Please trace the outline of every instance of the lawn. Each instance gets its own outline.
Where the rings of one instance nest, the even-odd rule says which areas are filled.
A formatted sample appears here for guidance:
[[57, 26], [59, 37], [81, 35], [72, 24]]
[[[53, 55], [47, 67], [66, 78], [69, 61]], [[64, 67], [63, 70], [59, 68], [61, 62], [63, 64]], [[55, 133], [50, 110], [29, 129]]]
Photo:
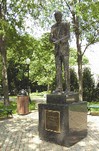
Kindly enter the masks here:
[[[35, 110], [36, 106], [35, 101], [34, 103], [33, 98], [44, 98], [48, 92], [40, 92], [42, 93], [34, 92], [36, 93], [31, 93], [30, 96], [31, 100], [32, 100], [30, 104], [29, 102], [29, 111], [34, 110]], [[8, 109], [12, 109], [13, 113], [13, 114], [17, 114], [17, 103], [16, 99], [17, 101], [17, 96], [10, 96], [10, 105], [7, 107]], [[98, 109], [94, 108], [96, 109], [91, 109], [92, 112], [90, 113], [95, 114], [99, 115], [99, 108]], [[98, 105], [99, 106], [99, 102], [89, 102], [87, 103], [88, 107], [90, 105], [96, 105], [97, 106]], [[0, 109], [1, 109], [5, 108], [4, 103], [3, 105], [3, 101], [0, 101]], [[6, 113], [0, 113], [0, 118], [5, 117], [6, 117]]]
[[[31, 93], [30, 96], [31, 100], [32, 100], [30, 104], [29, 102], [29, 111], [34, 110], [35, 110], [35, 101], [34, 103], [33, 98], [44, 98], [44, 94], [45, 96], [47, 92], [44, 91], [44, 92], [37, 93], [39, 92]], [[8, 97], [10, 98], [10, 104], [7, 108], [10, 109], [12, 109], [13, 113], [13, 114], [17, 114], [17, 96], [12, 96]], [[0, 101], [0, 109], [3, 109], [7, 107], [4, 106], [3, 101]], [[6, 116], [6, 114], [7, 113], [3, 112], [1, 114], [0, 112], [0, 116], [1, 118]]]
[[[91, 115], [99, 115], [99, 108], [91, 108]], [[88, 102], [87, 104], [88, 106], [92, 105], [95, 106], [99, 106], [99, 102]]]
[[[17, 114], [17, 102], [15, 101], [10, 101], [10, 105], [7, 107], [4, 106], [3, 101], [0, 101], [0, 109], [5, 109], [3, 108], [12, 109], [13, 114]], [[32, 101], [33, 102], [29, 103], [29, 111], [35, 110], [35, 103]], [[6, 112], [2, 112], [1, 114], [0, 112], [0, 118], [6, 118], [7, 117]]]

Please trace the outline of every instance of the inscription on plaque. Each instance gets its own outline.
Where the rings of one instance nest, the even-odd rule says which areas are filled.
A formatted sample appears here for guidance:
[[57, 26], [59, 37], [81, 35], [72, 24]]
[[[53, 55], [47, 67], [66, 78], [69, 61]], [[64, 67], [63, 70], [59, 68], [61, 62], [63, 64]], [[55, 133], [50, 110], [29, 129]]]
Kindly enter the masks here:
[[45, 129], [48, 131], [52, 131], [58, 133], [60, 133], [60, 112], [58, 111], [49, 110], [45, 110]]

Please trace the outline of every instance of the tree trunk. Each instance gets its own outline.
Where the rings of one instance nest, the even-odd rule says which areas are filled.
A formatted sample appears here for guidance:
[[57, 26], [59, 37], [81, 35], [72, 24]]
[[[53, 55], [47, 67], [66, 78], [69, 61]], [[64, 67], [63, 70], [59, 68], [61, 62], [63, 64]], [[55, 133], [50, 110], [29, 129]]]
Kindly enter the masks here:
[[8, 84], [7, 71], [7, 63], [6, 59], [7, 60], [6, 58], [7, 56], [6, 52], [3, 41], [2, 44], [3, 42], [3, 47], [0, 48], [1, 50], [2, 66], [2, 79], [3, 89], [4, 99], [4, 103], [7, 107], [9, 105], [9, 101], [8, 88]]
[[[79, 43], [79, 39], [77, 39], [77, 44], [76, 42], [77, 46], [77, 52], [78, 56], [77, 54], [78, 60], [78, 70], [79, 84], [79, 101], [83, 101], [83, 83], [82, 79], [83, 81], [82, 74], [82, 58], [81, 47]], [[76, 38], [77, 38], [77, 37], [76, 36]]]
[[83, 81], [82, 76], [82, 54], [81, 50], [80, 37], [79, 22], [79, 18], [80, 17], [76, 16], [75, 12], [72, 13], [73, 17], [74, 29], [76, 41], [77, 51], [77, 55], [78, 61], [77, 59], [78, 63], [78, 70], [79, 84], [79, 101], [83, 101], [83, 87], [82, 82], [83, 84], [82, 79]]
[[47, 88], [47, 92], [49, 92], [50, 88], [50, 84], [48, 82]]
[[[0, 35], [0, 50], [2, 61], [2, 77], [3, 89], [4, 99], [4, 103], [7, 107], [9, 104], [9, 100], [8, 89], [8, 85], [7, 70], [7, 58], [6, 47], [5, 40], [6, 42], [4, 33]], [[7, 1], [3, 1], [0, 5], [0, 19], [4, 21], [5, 21], [5, 17], [3, 12], [6, 12], [4, 11], [5, 9], [4, 10], [5, 6], [2, 6], [5, 4], [6, 5], [6, 2]], [[3, 2], [4, 2], [5, 2], [4, 4]]]

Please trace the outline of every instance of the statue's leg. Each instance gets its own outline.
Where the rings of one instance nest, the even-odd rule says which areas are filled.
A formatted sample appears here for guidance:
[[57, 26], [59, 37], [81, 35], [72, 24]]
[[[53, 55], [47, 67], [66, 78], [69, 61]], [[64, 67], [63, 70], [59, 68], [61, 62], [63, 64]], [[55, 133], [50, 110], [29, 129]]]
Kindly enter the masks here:
[[68, 91], [69, 93], [70, 89], [70, 77], [69, 64], [69, 56], [64, 56], [63, 59], [64, 69], [64, 73], [65, 83], [66, 89], [65, 87], [66, 91]]
[[63, 91], [62, 84], [62, 62], [60, 58], [61, 57], [57, 55], [55, 58], [56, 66], [56, 80], [57, 84], [56, 91], [62, 92]]

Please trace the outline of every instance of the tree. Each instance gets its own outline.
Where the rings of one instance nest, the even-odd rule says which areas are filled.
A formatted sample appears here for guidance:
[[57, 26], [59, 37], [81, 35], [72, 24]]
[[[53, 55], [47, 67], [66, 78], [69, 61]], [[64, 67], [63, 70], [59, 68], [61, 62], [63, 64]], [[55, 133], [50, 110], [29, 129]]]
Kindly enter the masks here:
[[[71, 31], [72, 29], [74, 36], [75, 34], [75, 39], [77, 50], [77, 56], [78, 66], [79, 84], [79, 100], [82, 101], [83, 99], [83, 87], [82, 82], [83, 84], [82, 77], [82, 59], [84, 55], [85, 52], [90, 45], [95, 43], [98, 42], [99, 42], [99, 38], [98, 36], [99, 32], [98, 28], [99, 24], [99, 13], [98, 9], [99, 7], [99, 3], [95, 1], [89, 0], [70, 0], [66, 1], [62, 0], [51, 0], [51, 1], [47, 3], [47, 2], [43, 4], [47, 5], [46, 10], [44, 10], [46, 13], [47, 16], [49, 14], [49, 10], [51, 12], [56, 8], [62, 11], [65, 15], [65, 16], [69, 17], [70, 15], [70, 21], [72, 26]], [[50, 16], [49, 16], [50, 18], [52, 17]]]
[[54, 56], [53, 52], [54, 50], [52, 45], [49, 41], [49, 34], [48, 33], [44, 34], [41, 38], [42, 39], [39, 39], [37, 43], [39, 44], [36, 45], [33, 55], [32, 62], [31, 66], [32, 64], [33, 68], [31, 68], [31, 75], [30, 75], [32, 80], [34, 81], [34, 78], [40, 86], [41, 85], [47, 85], [48, 91], [50, 88], [50, 86], [53, 81], [53, 79], [55, 75], [55, 69]]
[[39, 11], [38, 10], [41, 6], [40, 1], [38, 0], [38, 3], [37, 3], [34, 1], [28, 1], [26, 2], [22, 0], [16, 1], [18, 0], [8, 0], [10, 1], [5, 0], [1, 0], [0, 3], [0, 50], [2, 61], [2, 75], [3, 87], [4, 99], [4, 103], [5, 105], [9, 105], [8, 87], [8, 83], [7, 70], [7, 47], [8, 37], [11, 36], [10, 30], [11, 28], [18, 32], [22, 32], [24, 28], [23, 27], [24, 17], [26, 17], [30, 12], [30, 14], [34, 14], [33, 12], [34, 10], [33, 8], [39, 8], [37, 9], [35, 9], [35, 13], [34, 17], [38, 12], [38, 16], [39, 15]]
[[[91, 2], [90, 1], [90, 0], [88, 2], [86, 1], [82, 2], [81, 0], [77, 1], [75, 0], [75, 1], [71, 3], [71, 7], [67, 2], [67, 5], [72, 15], [73, 27], [74, 32], [75, 34], [77, 50], [78, 62], [78, 67], [79, 83], [79, 100], [82, 101], [83, 99], [83, 83], [82, 78], [83, 80], [82, 75], [82, 59], [85, 52], [90, 45], [95, 43], [99, 40], [98, 36], [98, 32], [99, 32], [95, 26], [98, 25], [99, 18], [98, 9], [98, 5], [99, 3]], [[85, 38], [87, 42], [85, 47], [83, 51], [82, 50], [82, 43], [84, 39], [85, 41]], [[95, 11], [96, 12], [98, 16], [96, 17], [94, 13], [95, 8], [96, 6], [97, 10], [98, 11]], [[87, 10], [87, 14], [84, 13], [84, 10]], [[90, 22], [90, 24], [88, 24], [85, 22]], [[90, 32], [90, 29], [92, 29], [92, 32]], [[88, 17], [90, 16], [91, 18]], [[90, 33], [92, 34], [89, 34]]]
[[[53, 44], [49, 42], [49, 33], [45, 33], [39, 40], [37, 43], [39, 44], [35, 47], [35, 49], [33, 55], [33, 57], [31, 61], [32, 61], [31, 63], [33, 67], [32, 69], [31, 67], [31, 77], [34, 82], [34, 79], [39, 82], [37, 83], [40, 85], [47, 85], [48, 87], [48, 91], [50, 88], [53, 89], [53, 88], [51, 88], [53, 84], [55, 80], [55, 71], [56, 73], [55, 66], [54, 49], [54, 48]], [[78, 65], [77, 64], [77, 51], [75, 49], [71, 49], [70, 47], [70, 66]], [[88, 60], [85, 56], [83, 59], [83, 64], [87, 64], [88, 62]]]
[[8, 89], [8, 85], [7, 70], [7, 63], [6, 52], [7, 54], [6, 49], [6, 38], [5, 31], [7, 31], [7, 25], [8, 25], [5, 19], [6, 9], [6, 5], [4, 0], [0, 5], [0, 23], [1, 27], [0, 34], [0, 50], [2, 61], [2, 72], [3, 86], [4, 100], [4, 104], [7, 105], [9, 104]]
[[[5, 104], [8, 104], [8, 91], [7, 70], [7, 55], [6, 57], [8, 44], [8, 39], [11, 35], [11, 31], [12, 29], [21, 35], [23, 34], [24, 30], [24, 19], [26, 18], [28, 19], [29, 14], [35, 19], [39, 18], [40, 23], [43, 21], [42, 27], [49, 27], [49, 23], [48, 20], [49, 18], [50, 22], [54, 20], [50, 17], [54, 9], [57, 8], [62, 11], [65, 15], [66, 16], [70, 16], [71, 18], [71, 24], [73, 25], [71, 29], [74, 33], [76, 38], [77, 50], [78, 54], [79, 78], [79, 88], [80, 100], [82, 100], [82, 58], [89, 45], [99, 41], [98, 36], [98, 26], [99, 16], [98, 9], [99, 3], [91, 0], [78, 1], [78, 0], [71, 1], [71, 0], [66, 1], [62, 0], [50, 0], [49, 2], [46, 0], [43, 1], [39, 0], [35, 1], [29, 0], [31, 1], [15, 0], [8, 0], [10, 1], [5, 0], [1, 0], [0, 5], [0, 23], [1, 27], [0, 32], [0, 50], [2, 58], [2, 67], [4, 75], [3, 81], [4, 95], [5, 100]], [[83, 53], [82, 51], [83, 41], [85, 41], [86, 39], [86, 44]], [[34, 20], [34, 24], [35, 24], [35, 20]], [[46, 24], [45, 22], [46, 19]]]
[[[21, 35], [20, 35], [16, 33], [12, 30], [11, 32], [12, 37], [10, 36], [8, 44], [8, 51], [7, 55], [8, 63], [8, 77], [9, 91], [12, 95], [14, 89], [18, 90], [14, 92], [18, 92], [22, 88], [26, 89], [28, 80], [27, 77], [27, 67], [25, 62], [26, 58], [30, 58], [31, 61], [30, 66], [30, 82], [31, 88], [33, 87], [34, 83], [36, 83], [40, 86], [41, 85], [45, 86], [49, 91], [49, 89], [54, 90], [55, 78], [55, 67], [54, 50], [53, 43], [52, 45], [49, 41], [49, 33], [45, 33], [39, 40], [34, 39], [33, 37], [27, 34]], [[77, 64], [77, 51], [74, 49], [70, 49], [70, 66], [78, 65]], [[86, 64], [88, 61], [86, 57], [84, 60], [83, 58], [83, 64]]]
[[[70, 48], [70, 56], [69, 63], [70, 61], [70, 66], [77, 66], [77, 50], [74, 48]], [[89, 63], [89, 62], [88, 58], [84, 55], [82, 60], [82, 64], [85, 65]]]
[[[28, 79], [27, 72], [28, 74], [27, 70], [26, 59], [30, 57], [31, 63], [32, 64], [33, 55], [34, 51], [36, 48], [35, 46], [37, 45], [37, 40], [34, 39], [34, 38], [27, 34], [22, 35], [16, 34], [12, 32], [12, 39], [11, 36], [8, 43], [8, 52], [7, 56], [8, 62], [8, 76], [9, 90], [11, 94], [14, 89], [18, 90], [17, 91], [17, 92], [21, 89], [23, 89], [21, 88], [27, 89]], [[32, 74], [31, 71], [32, 66], [30, 66], [30, 75]], [[14, 35], [15, 37], [15, 39], [13, 39]]]
[[77, 75], [74, 69], [71, 68], [70, 71], [70, 87], [71, 91], [76, 91], [77, 93], [78, 89], [78, 82]]
[[99, 78], [98, 80], [95, 91], [95, 96], [94, 100], [98, 102], [99, 102]]
[[88, 68], [84, 68], [83, 73], [83, 91], [84, 101], [86, 101], [90, 102], [95, 100], [94, 89], [95, 91], [95, 81], [92, 74], [91, 73], [90, 69]]

